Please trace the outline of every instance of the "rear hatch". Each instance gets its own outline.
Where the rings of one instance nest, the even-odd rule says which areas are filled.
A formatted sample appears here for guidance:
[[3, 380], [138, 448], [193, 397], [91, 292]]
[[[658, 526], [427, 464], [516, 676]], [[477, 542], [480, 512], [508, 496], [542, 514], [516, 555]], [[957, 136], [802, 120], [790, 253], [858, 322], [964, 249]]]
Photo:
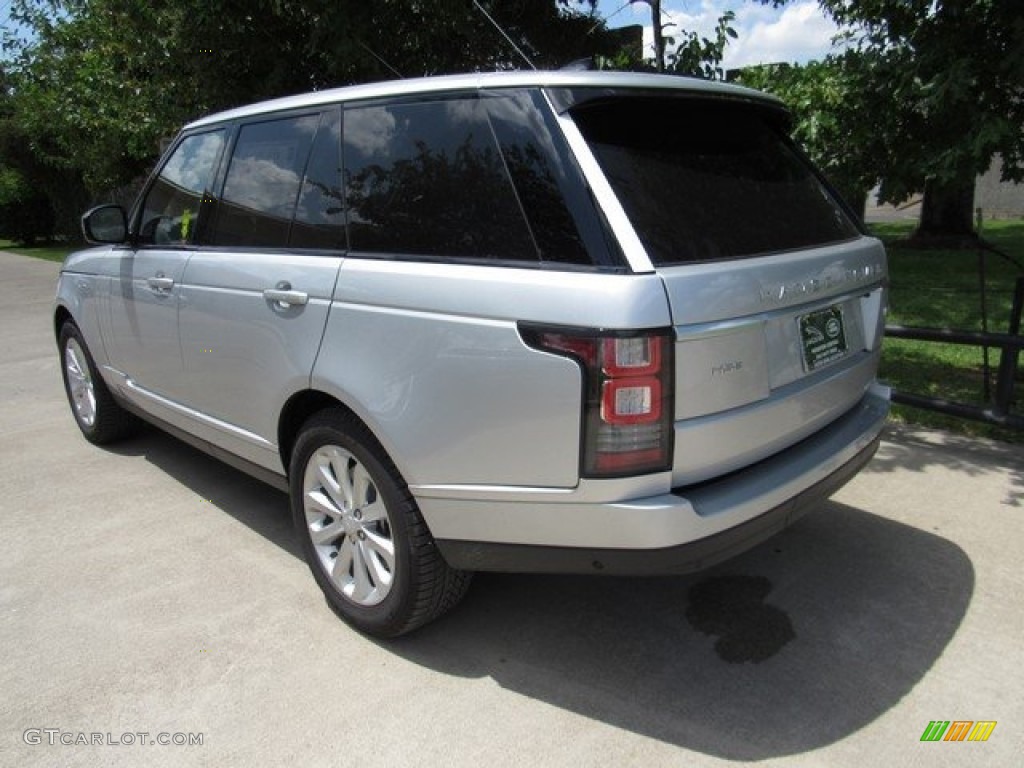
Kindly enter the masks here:
[[886, 262], [881, 243], [863, 234], [823, 180], [787, 138], [787, 117], [776, 104], [756, 100], [698, 97], [643, 94], [596, 99], [578, 104], [571, 112], [664, 283], [676, 332], [674, 487], [685, 486], [727, 473], [772, 455], [825, 427], [859, 402], [876, 375], [885, 302]]

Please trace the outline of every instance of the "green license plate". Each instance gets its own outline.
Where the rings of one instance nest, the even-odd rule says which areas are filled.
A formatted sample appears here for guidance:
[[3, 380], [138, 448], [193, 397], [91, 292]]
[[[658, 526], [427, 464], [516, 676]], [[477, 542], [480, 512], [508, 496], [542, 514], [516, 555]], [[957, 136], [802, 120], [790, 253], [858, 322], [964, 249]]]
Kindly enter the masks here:
[[839, 360], [846, 356], [848, 350], [842, 310], [838, 305], [823, 310], [800, 316], [798, 321], [805, 371], [812, 371]]

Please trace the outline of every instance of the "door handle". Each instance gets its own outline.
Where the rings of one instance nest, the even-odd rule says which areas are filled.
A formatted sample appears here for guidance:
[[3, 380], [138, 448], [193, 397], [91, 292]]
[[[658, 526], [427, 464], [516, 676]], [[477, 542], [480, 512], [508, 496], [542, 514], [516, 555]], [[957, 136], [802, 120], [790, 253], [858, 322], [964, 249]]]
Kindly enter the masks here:
[[173, 287], [175, 281], [171, 278], [165, 277], [162, 273], [158, 273], [155, 277], [151, 277], [147, 279], [148, 286], [154, 291], [158, 293], [168, 293]]
[[274, 289], [267, 289], [263, 291], [263, 296], [265, 300], [272, 302], [278, 307], [282, 309], [287, 309], [293, 306], [298, 306], [305, 305], [308, 301], [308, 294], [305, 292], [293, 290], [290, 283], [283, 281], [278, 283]]

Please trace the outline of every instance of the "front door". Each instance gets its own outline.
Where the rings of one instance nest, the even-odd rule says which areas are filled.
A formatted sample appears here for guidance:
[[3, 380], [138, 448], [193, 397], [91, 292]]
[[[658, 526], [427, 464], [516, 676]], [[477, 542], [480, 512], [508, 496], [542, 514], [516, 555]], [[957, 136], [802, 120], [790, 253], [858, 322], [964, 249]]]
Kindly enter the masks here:
[[148, 404], [154, 395], [173, 400], [180, 394], [183, 364], [178, 328], [182, 278], [195, 241], [202, 203], [208, 196], [224, 142], [224, 130], [217, 130], [185, 137], [172, 151], [145, 195], [135, 237], [135, 248], [122, 251], [118, 274], [111, 285], [109, 357], [113, 366], [128, 378], [129, 386], [125, 394], [152, 410]]

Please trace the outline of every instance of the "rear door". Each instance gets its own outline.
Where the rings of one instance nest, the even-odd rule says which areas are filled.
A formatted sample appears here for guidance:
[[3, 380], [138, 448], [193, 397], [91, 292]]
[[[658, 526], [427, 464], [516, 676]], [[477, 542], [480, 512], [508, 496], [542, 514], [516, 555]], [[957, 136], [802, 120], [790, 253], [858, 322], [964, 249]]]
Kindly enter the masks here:
[[337, 108], [248, 121], [239, 126], [228, 160], [216, 215], [202, 248], [192, 257], [184, 273], [181, 291], [180, 333], [186, 386], [183, 399], [194, 412], [195, 428], [203, 437], [269, 469], [281, 470], [276, 448], [278, 415], [289, 395], [306, 387], [320, 344], [343, 252], [344, 229], [340, 192], [340, 112]]
[[[753, 463], [804, 438], [842, 415], [859, 401], [876, 374], [884, 302], [885, 254], [879, 242], [863, 235], [822, 180], [787, 140], [779, 112], [765, 104], [690, 97], [645, 97], [599, 100], [573, 110], [573, 115], [665, 285], [676, 333], [674, 486], [698, 482]], [[657, 130], [637, 130], [637, 126], [657, 126]]]

